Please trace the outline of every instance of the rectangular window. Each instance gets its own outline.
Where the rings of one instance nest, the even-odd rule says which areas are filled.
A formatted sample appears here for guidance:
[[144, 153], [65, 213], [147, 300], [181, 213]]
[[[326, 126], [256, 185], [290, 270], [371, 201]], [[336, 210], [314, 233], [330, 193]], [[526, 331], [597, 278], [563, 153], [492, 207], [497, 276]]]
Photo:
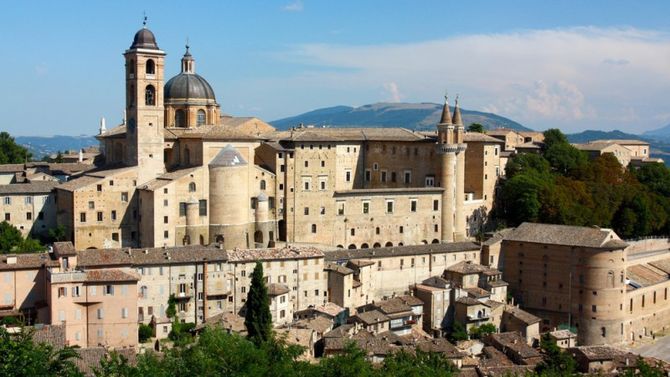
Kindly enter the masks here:
[[365, 172], [365, 178], [366, 182], [370, 182], [371, 180], [371, 171], [368, 169], [366, 169]]
[[362, 213], [364, 214], [368, 214], [369, 212], [370, 206], [370, 202], [366, 201], [365, 201], [363, 202], [362, 203]]
[[345, 202], [343, 201], [338, 201], [337, 203], [337, 207], [338, 215], [344, 215], [345, 213]]
[[26, 196], [25, 199], [25, 204], [32, 204], [33, 201], [31, 196]]
[[58, 290], [58, 297], [67, 297], [67, 288], [63, 287], [59, 287]]
[[104, 310], [102, 308], [98, 308], [97, 311], [97, 318], [99, 319], [103, 319], [104, 317]]
[[350, 169], [346, 169], [348, 170], [345, 170], [345, 181], [347, 182], [351, 182], [351, 175], [352, 173]]
[[97, 220], [98, 222], [102, 222], [103, 220], [103, 212], [99, 212], [101, 211], [97, 212]]
[[385, 170], [381, 171], [380, 179], [382, 183], [385, 183], [387, 180], [387, 172], [388, 171]]
[[394, 211], [394, 201], [390, 200], [387, 200], [386, 203], [386, 213], [388, 214], [392, 214]]
[[119, 234], [118, 232], [114, 232], [113, 234], [112, 232], [112, 237], [113, 241], [117, 241], [118, 243], [119, 239]]
[[320, 178], [319, 182], [320, 186], [320, 190], [326, 190], [326, 179], [324, 178]]
[[128, 192], [122, 192], [121, 195], [121, 201], [124, 202], [128, 202]]
[[104, 287], [103, 294], [106, 295], [114, 295], [114, 286], [112, 285], [105, 285]]
[[305, 216], [309, 215], [309, 207], [304, 207], [304, 215], [307, 215]]
[[203, 200], [199, 200], [199, 216], [207, 216], [207, 200], [201, 199]]
[[404, 233], [404, 227], [402, 226], [399, 227], [399, 232], [400, 234]]
[[79, 286], [75, 286], [73, 287], [72, 288], [72, 297], [79, 297], [80, 295], [80, 288]]
[[404, 174], [404, 183], [407, 184], [411, 184], [411, 171], [405, 171]]
[[168, 239], [169, 237], [169, 232], [170, 231], [166, 230], [164, 232], [164, 239]]
[[26, 215], [26, 220], [30, 221], [31, 219], [32, 221], [32, 212], [27, 212]]
[[85, 223], [86, 221], [86, 214], [85, 212], [81, 212], [80, 215], [80, 222]]
[[163, 202], [164, 207], [168, 207], [168, 199], [164, 199]]
[[433, 211], [438, 211], [439, 209], [439, 200], [433, 200]]
[[102, 186], [103, 185], [99, 184], [97, 186], [97, 191], [100, 192], [102, 191]]
[[180, 204], [179, 202], [179, 216], [182, 217], [186, 216], [186, 206], [187, 206], [185, 202], [181, 202]]
[[125, 318], [124, 319], [128, 317], [128, 309], [126, 308], [122, 308], [121, 311], [121, 318]]
[[169, 220], [168, 216], [164, 216], [164, 224], [168, 224]]
[[325, 207], [320, 207], [320, 213], [321, 215], [325, 215], [326, 213], [326, 211]]
[[88, 208], [91, 209], [95, 209], [95, 205], [94, 201], [89, 201], [88, 204]]
[[397, 176], [396, 172], [391, 172], [391, 182], [395, 183], [397, 180]]
[[411, 199], [410, 202], [410, 211], [413, 212], [417, 212], [417, 199]]
[[435, 180], [434, 176], [427, 176], [425, 179], [425, 186], [428, 187], [434, 187], [435, 181]]
[[5, 221], [11, 221], [11, 214], [9, 213], [5, 213]]

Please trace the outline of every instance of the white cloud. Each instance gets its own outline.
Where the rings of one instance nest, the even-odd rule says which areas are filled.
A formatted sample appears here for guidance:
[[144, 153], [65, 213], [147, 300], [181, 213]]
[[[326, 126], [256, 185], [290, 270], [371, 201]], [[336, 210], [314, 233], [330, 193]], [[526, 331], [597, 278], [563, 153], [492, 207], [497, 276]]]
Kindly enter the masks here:
[[[305, 64], [301, 74], [285, 79], [298, 88], [336, 89], [343, 96], [332, 101], [341, 102], [348, 97], [357, 96], [356, 101], [373, 102], [386, 98], [360, 98], [359, 94], [381, 85], [385, 88], [384, 95], [409, 101], [439, 101], [445, 87], [462, 95], [462, 106], [469, 109], [490, 110], [536, 128], [560, 127], [570, 131], [586, 127], [606, 129], [617, 128], [635, 131], [657, 127], [658, 115], [667, 113], [667, 94], [670, 88], [670, 34], [636, 29], [603, 29], [591, 27], [565, 29], [531, 30], [497, 34], [465, 35], [444, 39], [403, 44], [357, 45], [308, 44], [297, 46], [281, 58]], [[398, 87], [404, 88], [401, 97]]]
[[387, 96], [388, 96], [387, 101], [392, 102], [400, 102], [402, 97], [402, 96], [399, 89], [397, 84], [394, 82], [388, 82], [383, 85], [384, 90]]
[[295, 1], [287, 4], [282, 7], [282, 10], [290, 12], [299, 12], [303, 11], [304, 7], [303, 3], [301, 0], [297, 0]]

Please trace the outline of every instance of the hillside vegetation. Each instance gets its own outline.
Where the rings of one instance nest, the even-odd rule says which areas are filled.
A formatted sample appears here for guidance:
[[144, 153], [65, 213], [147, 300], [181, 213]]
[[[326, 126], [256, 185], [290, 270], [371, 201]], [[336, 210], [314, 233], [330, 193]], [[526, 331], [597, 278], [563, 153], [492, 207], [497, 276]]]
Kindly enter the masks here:
[[613, 155], [606, 154], [589, 161], [586, 154], [570, 145], [566, 137], [557, 128], [545, 131], [545, 144], [541, 154], [520, 154], [511, 159], [506, 166], [506, 178], [502, 185], [502, 198], [493, 215], [494, 220], [509, 226], [514, 226], [526, 221], [583, 226], [596, 226], [612, 228], [623, 238], [632, 238], [655, 235], [670, 235], [670, 170], [662, 164], [650, 164], [638, 169], [624, 169]]

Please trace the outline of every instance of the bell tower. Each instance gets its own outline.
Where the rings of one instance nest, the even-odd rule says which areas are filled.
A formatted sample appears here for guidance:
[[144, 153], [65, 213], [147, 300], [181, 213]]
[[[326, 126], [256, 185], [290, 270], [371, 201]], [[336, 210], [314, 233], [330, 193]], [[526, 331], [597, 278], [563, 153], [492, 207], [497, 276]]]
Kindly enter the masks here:
[[158, 48], [154, 35], [146, 26], [146, 16], [143, 27], [135, 34], [133, 42], [129, 49], [124, 52], [126, 71], [126, 111], [127, 117], [126, 128], [127, 153], [125, 163], [130, 166], [138, 166], [138, 185], [143, 184], [163, 173], [165, 169], [164, 162], [164, 140], [163, 136], [164, 120], [163, 90], [164, 76], [164, 58], [166, 54]]

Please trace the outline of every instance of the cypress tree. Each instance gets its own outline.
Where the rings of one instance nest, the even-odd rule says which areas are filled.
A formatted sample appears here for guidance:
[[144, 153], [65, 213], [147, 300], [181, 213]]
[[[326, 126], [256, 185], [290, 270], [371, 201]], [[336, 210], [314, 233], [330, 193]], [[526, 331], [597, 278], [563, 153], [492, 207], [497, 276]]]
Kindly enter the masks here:
[[270, 302], [266, 285], [263, 276], [263, 268], [261, 263], [257, 262], [251, 277], [251, 285], [247, 297], [245, 319], [245, 326], [247, 330], [249, 339], [257, 345], [259, 345], [270, 339], [272, 335], [272, 318], [269, 307]]

